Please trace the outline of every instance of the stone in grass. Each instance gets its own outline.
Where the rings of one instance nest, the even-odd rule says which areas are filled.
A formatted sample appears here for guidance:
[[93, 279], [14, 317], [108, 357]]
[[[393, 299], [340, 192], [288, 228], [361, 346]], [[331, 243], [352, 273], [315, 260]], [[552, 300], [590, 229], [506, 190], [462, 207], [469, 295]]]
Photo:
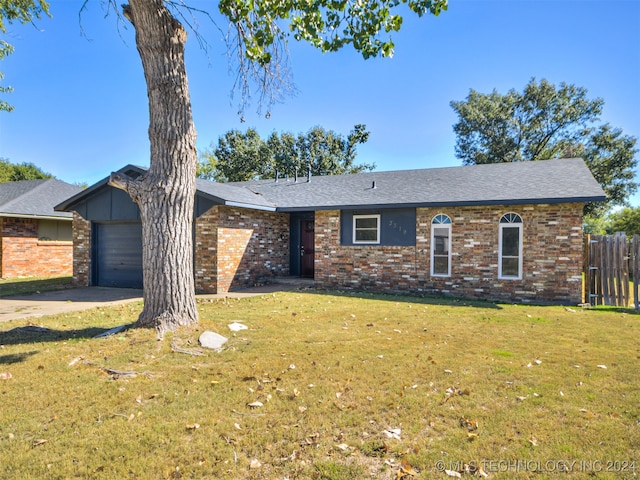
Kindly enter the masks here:
[[248, 328], [247, 326], [241, 323], [237, 322], [234, 322], [230, 324], [229, 323], [228, 327], [230, 330], [235, 332], [243, 330], [247, 330]]
[[199, 338], [199, 342], [202, 347], [212, 349], [217, 351], [221, 351], [223, 346], [228, 340], [226, 337], [210, 331], [206, 331], [201, 334]]

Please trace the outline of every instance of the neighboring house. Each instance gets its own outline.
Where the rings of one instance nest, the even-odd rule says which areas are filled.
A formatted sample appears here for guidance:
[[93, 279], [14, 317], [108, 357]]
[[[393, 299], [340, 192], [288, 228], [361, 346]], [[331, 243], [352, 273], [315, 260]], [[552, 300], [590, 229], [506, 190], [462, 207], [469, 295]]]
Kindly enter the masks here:
[[[195, 281], [198, 292], [222, 293], [282, 276], [313, 278], [317, 287], [420, 294], [427, 293], [523, 302], [579, 304], [582, 290], [582, 213], [585, 202], [604, 200], [606, 196], [581, 159], [554, 160], [332, 176], [295, 178], [224, 184], [198, 180], [194, 214]], [[138, 287], [142, 286], [140, 212], [125, 192], [107, 186], [107, 178], [55, 207], [60, 210], [74, 212], [74, 278], [79, 284]], [[119, 171], [134, 176], [145, 173], [143, 168], [128, 166]]]
[[73, 250], [72, 237], [72, 214], [54, 211], [54, 206], [63, 200], [78, 193], [82, 188], [54, 179], [0, 183], [0, 278], [41, 277], [71, 275]]

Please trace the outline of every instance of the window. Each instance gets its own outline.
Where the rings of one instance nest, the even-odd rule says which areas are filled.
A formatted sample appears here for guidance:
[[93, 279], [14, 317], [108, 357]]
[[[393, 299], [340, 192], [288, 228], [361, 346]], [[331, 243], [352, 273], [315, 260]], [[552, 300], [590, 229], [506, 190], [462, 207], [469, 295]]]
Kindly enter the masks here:
[[374, 215], [353, 215], [353, 244], [380, 244], [380, 214]]
[[522, 220], [520, 216], [514, 213], [507, 213], [501, 217], [499, 227], [499, 252], [498, 277], [502, 279], [521, 279], [522, 275]]
[[72, 221], [40, 220], [39, 220], [38, 225], [38, 241], [72, 241]]
[[451, 253], [450, 249], [451, 227], [451, 220], [447, 215], [439, 214], [432, 219], [431, 238], [431, 276], [451, 276]]

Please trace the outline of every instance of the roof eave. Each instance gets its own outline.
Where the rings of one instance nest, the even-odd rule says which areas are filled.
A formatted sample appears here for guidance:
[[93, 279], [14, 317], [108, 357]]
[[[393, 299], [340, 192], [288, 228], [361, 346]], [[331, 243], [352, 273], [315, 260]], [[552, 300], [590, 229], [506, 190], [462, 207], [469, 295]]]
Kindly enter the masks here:
[[430, 202], [407, 202], [403, 203], [359, 204], [325, 205], [282, 207], [275, 208], [279, 212], [294, 212], [347, 209], [352, 210], [379, 209], [416, 208], [433, 208], [456, 207], [479, 206], [506, 205], [558, 204], [563, 203], [581, 203], [598, 202], [606, 200], [606, 196], [589, 196], [585, 197], [540, 198], [536, 199], [504, 199], [472, 201]]
[[0, 217], [11, 218], [27, 218], [47, 220], [54, 220], [71, 221], [73, 216], [67, 215], [58, 215], [60, 216], [52, 215], [28, 214], [12, 213], [0, 212]]

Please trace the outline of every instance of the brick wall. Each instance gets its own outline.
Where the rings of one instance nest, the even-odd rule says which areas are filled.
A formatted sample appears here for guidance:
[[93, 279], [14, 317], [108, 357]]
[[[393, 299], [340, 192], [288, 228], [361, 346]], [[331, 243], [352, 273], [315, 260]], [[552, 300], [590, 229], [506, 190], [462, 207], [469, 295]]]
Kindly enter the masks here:
[[254, 285], [275, 276], [289, 275], [289, 215], [285, 214], [220, 206], [215, 206], [196, 220], [195, 250], [196, 262], [196, 291], [208, 293], [223, 293], [233, 289]]
[[0, 277], [5, 278], [65, 276], [72, 274], [72, 267], [73, 247], [71, 242], [57, 241], [38, 241], [38, 219], [10, 218], [0, 218], [0, 240], [1, 244], [0, 267]]
[[73, 283], [79, 286], [89, 286], [91, 279], [91, 222], [83, 218], [78, 214], [74, 212], [72, 225], [73, 231]]
[[[341, 287], [386, 292], [402, 292], [448, 294], [461, 297], [524, 302], [557, 303], [575, 304], [581, 302], [582, 288], [582, 204], [563, 204], [557, 205], [468, 207], [427, 209], [417, 208], [416, 247], [340, 246], [340, 211], [316, 211], [316, 246], [315, 273], [316, 283], [319, 287], [332, 288]], [[498, 227], [500, 218], [509, 211], [519, 214], [523, 221], [523, 274], [521, 280], [498, 280]], [[452, 221], [451, 244], [452, 277], [430, 277], [430, 242], [432, 217], [440, 213], [448, 215]]]

